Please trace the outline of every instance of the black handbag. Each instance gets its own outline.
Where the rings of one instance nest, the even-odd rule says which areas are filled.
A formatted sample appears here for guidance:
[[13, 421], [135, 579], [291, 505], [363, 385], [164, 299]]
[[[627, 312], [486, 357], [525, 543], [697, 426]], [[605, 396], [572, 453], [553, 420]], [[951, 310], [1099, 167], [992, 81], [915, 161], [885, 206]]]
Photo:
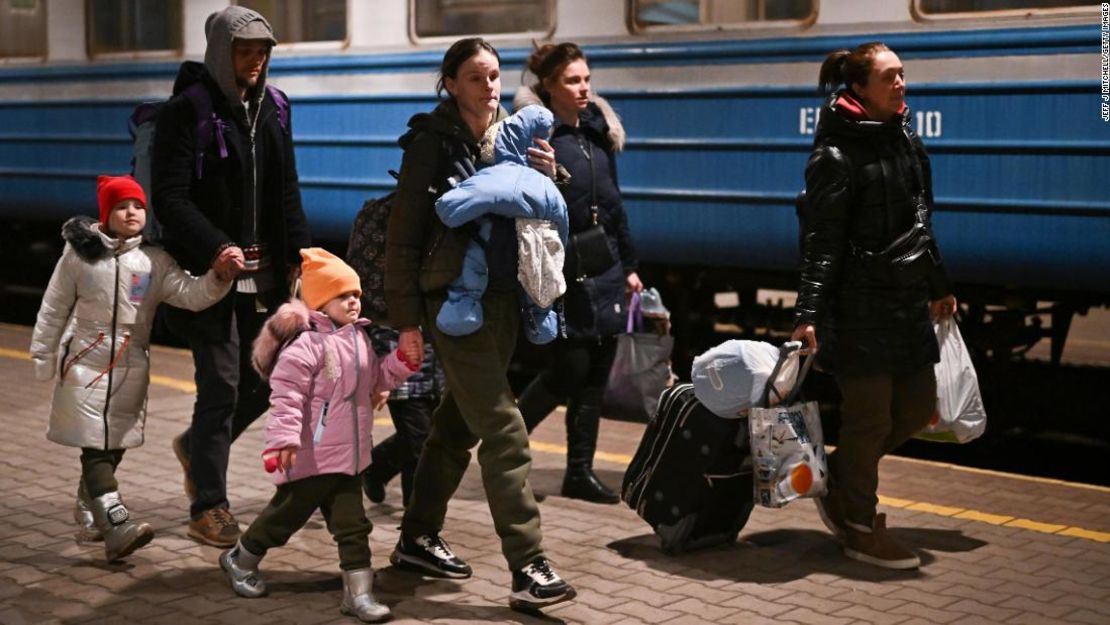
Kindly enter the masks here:
[[580, 282], [588, 278], [602, 274], [613, 266], [617, 262], [609, 245], [607, 234], [598, 219], [599, 209], [597, 204], [596, 181], [593, 159], [593, 145], [579, 136], [578, 142], [590, 165], [591, 179], [591, 204], [590, 208], [592, 225], [588, 228], [570, 236], [571, 244], [575, 252], [574, 276]]
[[[924, 174], [916, 153], [912, 160], [914, 177], [919, 189], [914, 199], [914, 224], [906, 231], [901, 234], [882, 250], [877, 252], [866, 251], [852, 246], [854, 254], [866, 262], [877, 262], [887, 266], [897, 284], [910, 285], [926, 279], [939, 262], [935, 240], [928, 223], [928, 209]], [[912, 139], [907, 135], [907, 139], [913, 147]]]

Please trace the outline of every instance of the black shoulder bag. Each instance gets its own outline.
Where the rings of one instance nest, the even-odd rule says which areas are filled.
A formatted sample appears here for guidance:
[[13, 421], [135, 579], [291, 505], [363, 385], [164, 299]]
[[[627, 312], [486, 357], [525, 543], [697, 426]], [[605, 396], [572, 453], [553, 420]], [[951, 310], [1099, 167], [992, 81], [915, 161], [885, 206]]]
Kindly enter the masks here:
[[852, 245], [853, 254], [865, 262], [881, 262], [888, 265], [896, 281], [905, 285], [912, 284], [926, 278], [938, 262], [933, 251], [935, 243], [933, 235], [927, 221], [928, 211], [924, 174], [911, 138], [907, 135], [911, 151], [914, 175], [919, 191], [914, 200], [914, 224], [906, 231], [901, 234], [882, 250], [877, 252], [867, 251]]
[[575, 252], [575, 278], [580, 282], [603, 273], [612, 267], [616, 262], [608, 242], [608, 238], [603, 227], [599, 222], [596, 189], [596, 173], [594, 168], [593, 145], [578, 134], [578, 142], [589, 164], [591, 176], [591, 204], [590, 209], [592, 225], [586, 229], [570, 236], [571, 244]]

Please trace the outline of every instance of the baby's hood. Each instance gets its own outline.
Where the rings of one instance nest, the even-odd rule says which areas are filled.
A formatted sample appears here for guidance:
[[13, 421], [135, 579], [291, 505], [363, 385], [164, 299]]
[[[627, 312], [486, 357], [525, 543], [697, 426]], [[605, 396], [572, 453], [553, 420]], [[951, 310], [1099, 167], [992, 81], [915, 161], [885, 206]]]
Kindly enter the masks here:
[[533, 105], [524, 107], [512, 115], [491, 127], [483, 138], [482, 145], [482, 162], [498, 164], [508, 162], [529, 166], [527, 148], [535, 147], [534, 138], [550, 139], [554, 125], [554, 117], [551, 111], [544, 106]]

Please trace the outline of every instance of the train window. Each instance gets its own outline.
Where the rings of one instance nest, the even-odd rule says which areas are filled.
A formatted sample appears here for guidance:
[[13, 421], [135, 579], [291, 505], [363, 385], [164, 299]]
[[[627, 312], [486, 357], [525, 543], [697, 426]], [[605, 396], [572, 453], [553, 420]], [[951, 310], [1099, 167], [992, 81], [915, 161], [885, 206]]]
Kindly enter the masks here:
[[1034, 9], [1062, 9], [1088, 7], [1092, 6], [1092, 2], [1077, 0], [915, 0], [916, 10], [923, 15], [944, 15], [958, 13], [973, 13], [1007, 11], [1026, 11]]
[[347, 39], [347, 0], [238, 0], [237, 4], [254, 10], [266, 17], [275, 31], [275, 36], [280, 43], [331, 41], [343, 41]]
[[41, 57], [46, 55], [46, 12], [44, 0], [0, 0], [0, 58], [21, 57]]
[[412, 0], [412, 11], [414, 32], [417, 37], [428, 37], [512, 33], [550, 33], [554, 27], [554, 0]]
[[120, 53], [181, 50], [182, 46], [182, 0], [88, 0], [86, 6], [89, 51], [94, 55]]
[[811, 18], [815, 11], [815, 0], [631, 0], [632, 21], [637, 29], [694, 28], [717, 28], [722, 26], [764, 22], [801, 21]]

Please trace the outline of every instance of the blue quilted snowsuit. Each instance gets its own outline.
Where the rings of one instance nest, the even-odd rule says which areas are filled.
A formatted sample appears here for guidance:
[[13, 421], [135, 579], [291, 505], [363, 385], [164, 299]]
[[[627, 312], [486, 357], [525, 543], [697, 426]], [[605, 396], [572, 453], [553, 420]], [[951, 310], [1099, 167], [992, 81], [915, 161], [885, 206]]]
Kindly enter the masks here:
[[[447, 335], [462, 336], [476, 332], [483, 323], [481, 299], [488, 285], [488, 267], [483, 245], [489, 240], [492, 224], [485, 216], [490, 215], [551, 221], [557, 230], [560, 243], [565, 248], [569, 228], [566, 203], [553, 181], [529, 166], [527, 148], [534, 146], [534, 137], [549, 138], [554, 124], [552, 111], [540, 106], [528, 106], [488, 130], [483, 143], [483, 163], [491, 158], [494, 164], [481, 169], [436, 200], [436, 212], [449, 228], [456, 228], [470, 221], [478, 221], [478, 238], [471, 242], [466, 252], [462, 272], [448, 288], [448, 297], [437, 317], [437, 327]], [[537, 345], [549, 342], [558, 335], [558, 316], [550, 306], [541, 307], [525, 295], [527, 308], [524, 326], [529, 340]]]

